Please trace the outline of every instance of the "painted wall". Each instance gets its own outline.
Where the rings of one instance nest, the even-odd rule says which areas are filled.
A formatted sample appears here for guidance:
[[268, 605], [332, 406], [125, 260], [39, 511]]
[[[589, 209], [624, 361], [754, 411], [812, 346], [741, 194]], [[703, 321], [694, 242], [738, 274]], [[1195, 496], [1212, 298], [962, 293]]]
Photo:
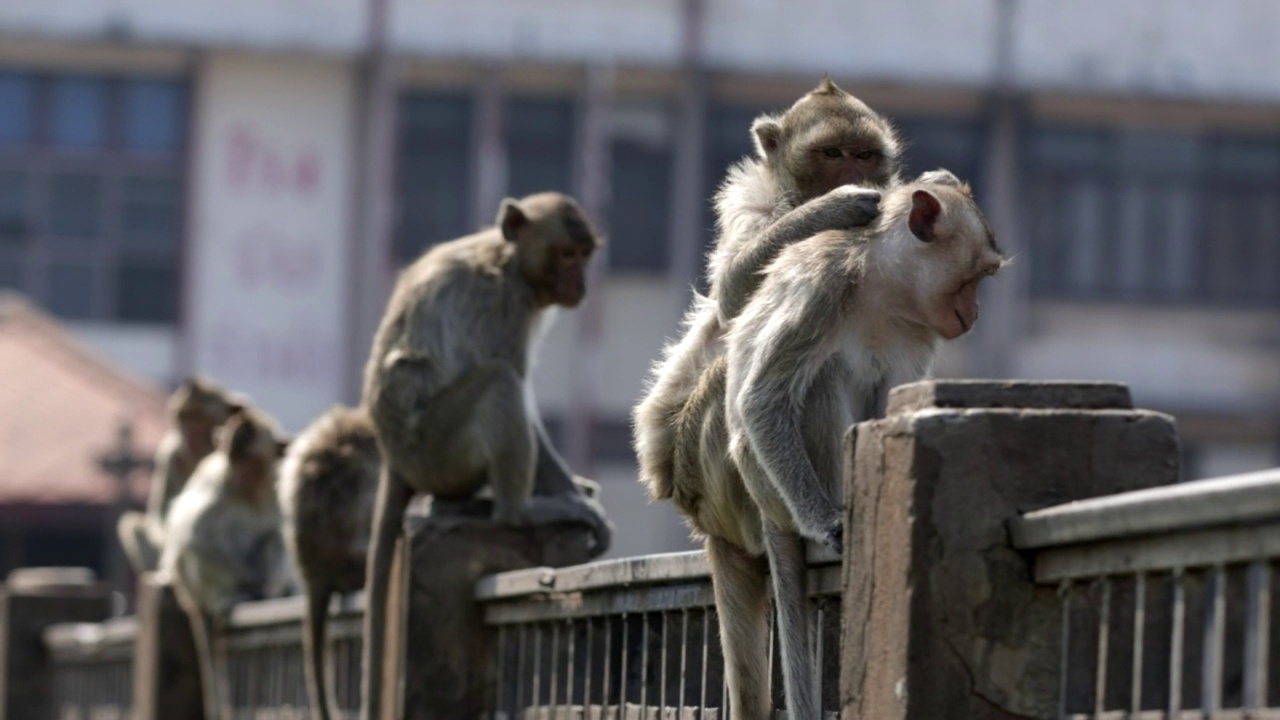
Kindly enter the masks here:
[[[1115, 92], [1269, 100], [1280, 98], [1280, 5], [1271, 0], [1075, 0], [1017, 0], [1013, 1], [1014, 79], [1027, 87], [1059, 87]], [[705, 45], [709, 61], [718, 68], [811, 75], [825, 71], [851, 77], [930, 83], [985, 84], [995, 71], [998, 0], [897, 0], [893, 2], [814, 0], [706, 0]], [[681, 0], [539, 0], [391, 0], [393, 42], [408, 52], [427, 56], [568, 61], [590, 59], [670, 66], [680, 58]], [[0, 3], [0, 34], [261, 48], [349, 53], [359, 48], [365, 36], [369, 0], [57, 0], [5, 0]]]
[[341, 396], [347, 240], [350, 234], [354, 74], [347, 65], [322, 60], [214, 54], [199, 70], [190, 252], [187, 268], [188, 346], [191, 366], [251, 395], [291, 430], [297, 431]]

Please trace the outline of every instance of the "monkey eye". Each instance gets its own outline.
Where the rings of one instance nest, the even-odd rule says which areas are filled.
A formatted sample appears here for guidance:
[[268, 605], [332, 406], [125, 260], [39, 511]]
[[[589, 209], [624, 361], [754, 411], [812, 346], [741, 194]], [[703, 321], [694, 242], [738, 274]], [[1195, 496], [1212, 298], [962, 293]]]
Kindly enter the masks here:
[[872, 150], [865, 150], [856, 154], [855, 158], [859, 160], [869, 160], [876, 156], [876, 151]]
[[839, 158], [843, 156], [843, 153], [841, 149], [833, 147], [829, 148], [826, 148], [822, 151], [825, 156], [829, 158]]

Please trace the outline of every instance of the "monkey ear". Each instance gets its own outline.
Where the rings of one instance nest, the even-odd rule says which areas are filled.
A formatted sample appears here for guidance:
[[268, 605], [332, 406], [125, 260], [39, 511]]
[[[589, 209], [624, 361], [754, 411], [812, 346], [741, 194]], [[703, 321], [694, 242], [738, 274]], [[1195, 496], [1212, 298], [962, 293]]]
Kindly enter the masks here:
[[925, 190], [917, 190], [912, 193], [912, 208], [909, 215], [909, 227], [913, 235], [923, 242], [932, 242], [935, 238], [934, 230], [935, 224], [941, 213], [941, 205], [938, 199], [931, 193]]
[[751, 129], [757, 152], [762, 157], [771, 156], [777, 149], [781, 142], [782, 128], [777, 118], [769, 115], [762, 115], [753, 121]]
[[505, 239], [513, 242], [517, 239], [518, 231], [528, 223], [528, 219], [516, 200], [512, 198], [506, 198], [501, 202], [498, 214], [498, 224]]

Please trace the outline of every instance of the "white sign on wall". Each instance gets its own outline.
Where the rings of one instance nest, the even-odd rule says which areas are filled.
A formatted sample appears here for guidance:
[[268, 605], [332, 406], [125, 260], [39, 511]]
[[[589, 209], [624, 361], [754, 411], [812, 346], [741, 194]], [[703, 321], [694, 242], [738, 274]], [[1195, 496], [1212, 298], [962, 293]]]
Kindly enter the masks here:
[[352, 70], [334, 61], [226, 54], [213, 56], [202, 67], [198, 84], [192, 238], [188, 257], [187, 340], [193, 369], [232, 389], [248, 393], [255, 402], [294, 433], [340, 398], [343, 386], [345, 271], [351, 207], [350, 177], [354, 86]]

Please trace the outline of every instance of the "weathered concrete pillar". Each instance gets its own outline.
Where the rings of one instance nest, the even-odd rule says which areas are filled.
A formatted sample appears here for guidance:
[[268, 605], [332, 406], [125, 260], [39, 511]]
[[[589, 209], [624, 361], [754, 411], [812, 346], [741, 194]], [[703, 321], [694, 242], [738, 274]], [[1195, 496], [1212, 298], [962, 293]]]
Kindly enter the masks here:
[[408, 581], [405, 645], [404, 714], [399, 716], [408, 720], [470, 720], [482, 715], [488, 701], [494, 697], [496, 678], [496, 633], [482, 623], [482, 612], [473, 591], [479, 578], [494, 573], [540, 566], [561, 567], [591, 560], [591, 532], [586, 525], [570, 521], [517, 529], [485, 521], [434, 516], [408, 531], [411, 562]]
[[203, 707], [198, 660], [189, 620], [178, 604], [172, 588], [156, 581], [152, 575], [144, 574], [139, 581], [138, 604], [138, 634], [134, 662], [134, 694], [135, 720], [203, 720]]
[[1127, 387], [1116, 383], [936, 382], [906, 384], [891, 393], [886, 419], [858, 425], [845, 478], [848, 515], [844, 580], [841, 702], [843, 720], [906, 720], [1048, 718], [1055, 716], [1058, 689], [1059, 619], [1055, 589], [1033, 585], [1030, 560], [1012, 549], [1007, 523], [1019, 513], [1074, 500], [1178, 481], [1178, 438], [1172, 417], [1132, 408]]
[[0, 720], [50, 720], [54, 717], [52, 675], [48, 653], [43, 641], [43, 630], [53, 623], [100, 622], [110, 615], [111, 597], [109, 588], [97, 581], [92, 571], [85, 568], [26, 568], [13, 571], [0, 591], [0, 699]]

